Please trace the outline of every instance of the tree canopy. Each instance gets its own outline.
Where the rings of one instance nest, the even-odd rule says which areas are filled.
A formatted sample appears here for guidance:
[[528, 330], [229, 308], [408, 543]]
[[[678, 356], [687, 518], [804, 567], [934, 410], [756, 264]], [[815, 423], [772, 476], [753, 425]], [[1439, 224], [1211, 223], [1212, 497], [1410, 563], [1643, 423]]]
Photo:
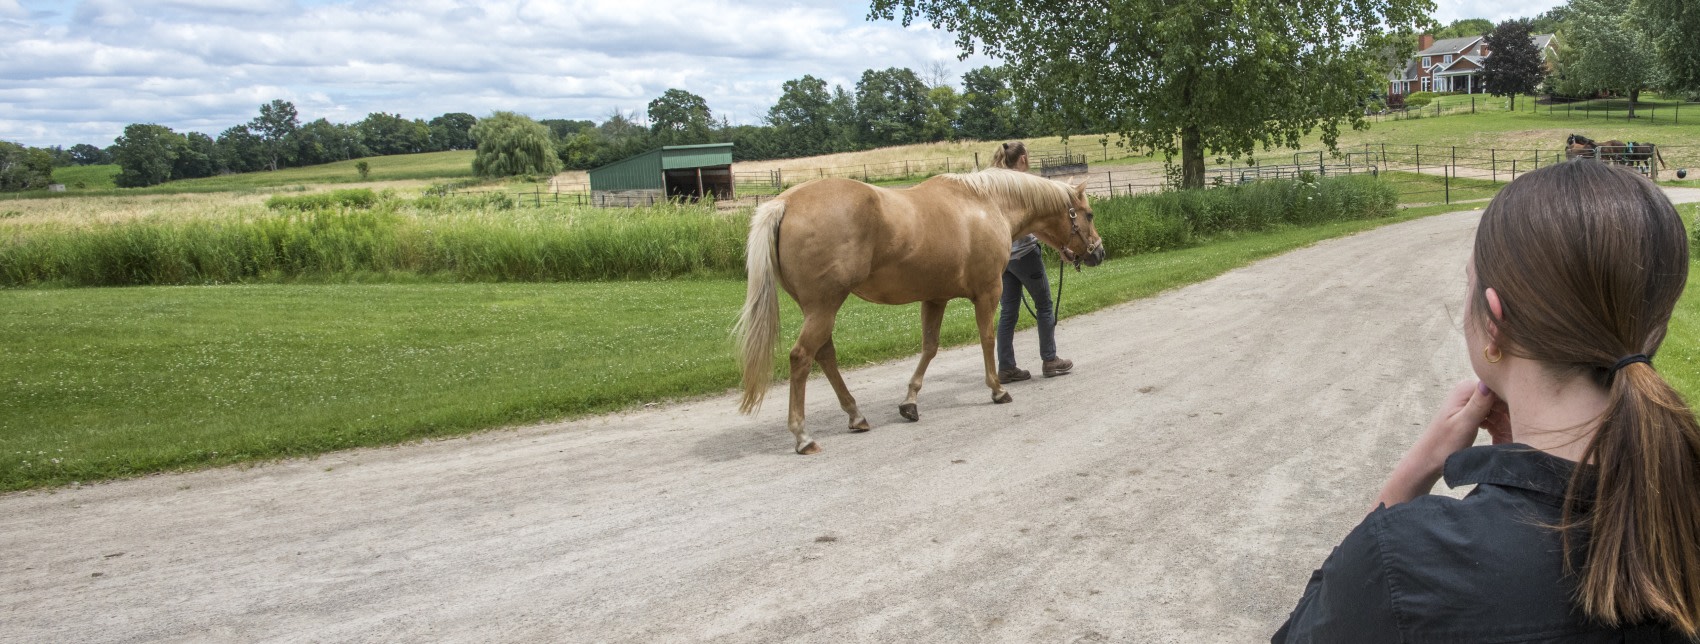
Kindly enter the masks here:
[[1634, 0], [1639, 20], [1653, 43], [1667, 76], [1664, 80], [1671, 87], [1693, 93], [1700, 93], [1700, 6], [1693, 0]]
[[1512, 109], [1515, 109], [1515, 99], [1518, 94], [1531, 94], [1537, 90], [1545, 76], [1545, 67], [1540, 53], [1534, 44], [1526, 20], [1509, 20], [1501, 23], [1485, 36], [1485, 41], [1493, 54], [1484, 60], [1482, 76], [1486, 91], [1495, 96], [1510, 96]]
[[50, 183], [53, 169], [52, 155], [46, 150], [30, 148], [12, 142], [0, 141], [0, 192], [4, 192], [45, 189]]
[[512, 112], [499, 111], [473, 125], [470, 135], [479, 142], [473, 163], [473, 170], [478, 176], [550, 175], [559, 171], [560, 161], [556, 154], [549, 129], [528, 117]]
[[690, 92], [678, 89], [669, 89], [648, 104], [648, 112], [652, 132], [665, 144], [679, 145], [708, 143], [713, 120], [705, 99]]
[[1258, 148], [1297, 147], [1304, 136], [1318, 130], [1325, 146], [1335, 146], [1341, 126], [1362, 127], [1362, 101], [1381, 87], [1388, 53], [1409, 55], [1416, 31], [1429, 25], [1430, 0], [1380, 0], [1346, 3], [1329, 0], [1105, 0], [1094, 3], [1058, 3], [1041, 0], [1008, 0], [991, 4], [966, 0], [872, 0], [870, 19], [896, 19], [907, 25], [919, 18], [955, 33], [964, 56], [979, 50], [1005, 62], [1015, 94], [1037, 107], [1032, 114], [1060, 132], [1095, 122], [1119, 133], [1134, 145], [1181, 156], [1182, 186], [1203, 187], [1205, 150], [1232, 157], [1250, 155]]
[[1643, 90], [1659, 87], [1664, 81], [1663, 70], [1650, 37], [1631, 13], [1630, 0], [1571, 0], [1566, 36], [1569, 41], [1568, 51], [1575, 53], [1565, 60], [1564, 70], [1568, 81], [1588, 92], [1612, 90], [1630, 97], [1629, 116], [1634, 117], [1635, 104]]
[[1479, 36], [1487, 33], [1495, 28], [1494, 22], [1481, 18], [1467, 18], [1454, 21], [1446, 26], [1432, 32], [1433, 36], [1438, 40], [1451, 38]]

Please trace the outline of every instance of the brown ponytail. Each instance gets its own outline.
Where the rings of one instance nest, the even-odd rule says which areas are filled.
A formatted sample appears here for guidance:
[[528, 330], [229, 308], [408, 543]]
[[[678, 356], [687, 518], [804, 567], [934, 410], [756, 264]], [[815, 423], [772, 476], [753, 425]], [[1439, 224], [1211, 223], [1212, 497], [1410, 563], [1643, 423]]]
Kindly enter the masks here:
[[1013, 169], [1017, 161], [1028, 154], [1024, 143], [1018, 141], [1004, 142], [993, 154], [991, 167]]
[[[1584, 612], [1608, 624], [1633, 623], [1652, 618], [1667, 622], [1691, 638], [1700, 633], [1700, 510], [1700, 426], [1680, 395], [1648, 364], [1630, 364], [1617, 373], [1610, 387], [1610, 401], [1600, 428], [1585, 453], [1584, 461], [1596, 463], [1597, 475], [1591, 485], [1580, 477], [1573, 477], [1567, 495], [1564, 535], [1567, 552], [1574, 537], [1586, 534], [1587, 548], [1580, 570], [1579, 600]], [[1591, 506], [1578, 500], [1592, 497]]]
[[1651, 181], [1625, 168], [1580, 160], [1534, 171], [1511, 183], [1488, 207], [1477, 230], [1474, 324], [1488, 324], [1485, 287], [1493, 287], [1505, 304], [1505, 318], [1493, 320], [1510, 353], [1542, 363], [1558, 377], [1587, 376], [1609, 391], [1609, 403], [1581, 461], [1594, 467], [1577, 467], [1566, 493], [1562, 532], [1568, 570], [1577, 577], [1577, 603], [1586, 614], [1607, 625], [1632, 625], [1652, 620], [1667, 624], [1692, 639], [1700, 634], [1700, 425], [1690, 407], [1650, 364], [1636, 362], [1611, 372], [1620, 359], [1637, 354], [1655, 356], [1686, 281], [1689, 263], [1687, 234], [1673, 206]]

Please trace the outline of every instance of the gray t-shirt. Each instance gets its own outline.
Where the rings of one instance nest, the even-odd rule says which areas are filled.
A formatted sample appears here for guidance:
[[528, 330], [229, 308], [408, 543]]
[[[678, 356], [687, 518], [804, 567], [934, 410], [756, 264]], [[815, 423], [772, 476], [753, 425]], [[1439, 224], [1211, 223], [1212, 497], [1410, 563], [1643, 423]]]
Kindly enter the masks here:
[[1013, 241], [1010, 259], [1012, 261], [1023, 257], [1038, 250], [1040, 242], [1035, 235], [1030, 234]]

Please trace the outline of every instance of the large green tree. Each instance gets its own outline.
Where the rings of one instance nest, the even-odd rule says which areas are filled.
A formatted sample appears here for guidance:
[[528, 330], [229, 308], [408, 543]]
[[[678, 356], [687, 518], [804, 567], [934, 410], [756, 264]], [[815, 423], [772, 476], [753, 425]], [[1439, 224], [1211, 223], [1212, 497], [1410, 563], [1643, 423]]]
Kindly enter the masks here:
[[1654, 44], [1666, 74], [1666, 81], [1671, 87], [1693, 93], [1700, 93], [1700, 3], [1693, 0], [1635, 0], [1635, 6], [1641, 22]]
[[865, 70], [856, 86], [855, 101], [860, 142], [868, 146], [875, 147], [913, 143], [921, 140], [928, 109], [928, 89], [915, 72], [907, 68], [888, 68], [883, 70]]
[[560, 163], [553, 146], [553, 138], [549, 129], [526, 116], [511, 112], [499, 111], [479, 121], [469, 132], [478, 143], [473, 163], [473, 171], [480, 176], [547, 175], [559, 172]]
[[1483, 61], [1482, 77], [1486, 91], [1493, 95], [1510, 97], [1511, 107], [1515, 111], [1515, 99], [1518, 94], [1531, 94], [1540, 86], [1546, 71], [1541, 55], [1533, 43], [1527, 20], [1507, 20], [1498, 25], [1486, 35], [1485, 42], [1492, 54]]
[[409, 154], [426, 151], [430, 143], [430, 128], [423, 120], [408, 120], [397, 114], [378, 112], [372, 113], [356, 125], [362, 141], [371, 154], [380, 155]]
[[266, 153], [263, 142], [260, 137], [254, 134], [248, 125], [242, 124], [228, 128], [220, 133], [216, 140], [217, 145], [216, 164], [221, 171], [238, 173], [258, 171], [266, 166]]
[[1589, 93], [1606, 89], [1629, 97], [1629, 117], [1634, 118], [1636, 104], [1642, 91], [1659, 87], [1664, 83], [1665, 77], [1650, 37], [1631, 11], [1630, 0], [1572, 0], [1569, 6], [1571, 11], [1565, 35], [1574, 54], [1565, 61], [1565, 75]]
[[45, 150], [26, 147], [15, 143], [0, 141], [0, 192], [4, 192], [45, 189], [51, 182], [53, 166], [52, 154]]
[[713, 121], [711, 112], [706, 102], [702, 97], [681, 89], [669, 89], [648, 104], [648, 114], [653, 135], [662, 143], [676, 145], [709, 143], [711, 138]]
[[964, 55], [977, 51], [1004, 60], [1014, 91], [1028, 102], [1053, 108], [1034, 110], [1034, 116], [1056, 131], [1084, 122], [1103, 122], [1135, 145], [1181, 157], [1182, 186], [1203, 187], [1205, 151], [1235, 157], [1278, 146], [1297, 147], [1307, 134], [1319, 130], [1322, 143], [1333, 148], [1342, 126], [1363, 127], [1361, 102], [1382, 87], [1387, 55], [1407, 56], [1414, 41], [1412, 34], [1429, 25], [1430, 0], [1366, 0], [1345, 3], [1332, 0], [1103, 0], [1088, 3], [1036, 0], [872, 0], [871, 19], [899, 19], [906, 25], [918, 18], [955, 33]]
[[985, 141], [992, 141], [1014, 136], [1012, 96], [1001, 70], [991, 66], [985, 66], [967, 71], [963, 76], [963, 101], [959, 117], [960, 128], [964, 137]]
[[164, 126], [153, 124], [131, 124], [126, 126], [122, 135], [115, 140], [114, 160], [120, 167], [120, 172], [115, 178], [115, 184], [120, 187], [143, 187], [163, 183], [171, 179], [178, 153], [187, 147], [183, 136]]
[[260, 105], [259, 115], [249, 123], [249, 129], [260, 137], [268, 156], [270, 169], [276, 171], [288, 160], [288, 155], [293, 151], [294, 143], [292, 138], [299, 126], [298, 114], [294, 105], [290, 102], [279, 99]]
[[476, 117], [468, 113], [446, 113], [433, 119], [428, 123], [430, 134], [430, 148], [435, 151], [474, 149], [477, 143], [470, 137], [470, 131], [477, 121]]
[[783, 82], [781, 95], [768, 112], [767, 120], [775, 130], [775, 134], [784, 150], [791, 156], [808, 156], [831, 151], [833, 116], [832, 96], [828, 93], [826, 81], [806, 74], [801, 78]]

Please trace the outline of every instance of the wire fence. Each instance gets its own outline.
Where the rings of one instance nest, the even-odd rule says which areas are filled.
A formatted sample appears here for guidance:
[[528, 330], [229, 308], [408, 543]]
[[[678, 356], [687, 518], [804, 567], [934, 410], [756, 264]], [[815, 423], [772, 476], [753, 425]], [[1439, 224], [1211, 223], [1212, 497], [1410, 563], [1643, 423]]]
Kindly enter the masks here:
[[[1391, 183], [1405, 205], [1482, 200], [1492, 195], [1498, 187], [1530, 171], [1583, 156], [1630, 167], [1655, 180], [1675, 179], [1676, 170], [1700, 169], [1700, 146], [1603, 145], [1580, 154], [1561, 147], [1517, 149], [1382, 143], [1343, 147], [1333, 151], [1301, 151], [1277, 160], [1211, 166], [1205, 170], [1205, 188], [1241, 185], [1258, 181], [1308, 179], [1367, 174]], [[973, 159], [944, 158], [797, 170], [734, 171], [732, 199], [717, 199], [717, 206], [736, 208], [762, 203], [790, 187], [816, 178], [841, 177], [873, 183], [916, 182], [940, 173], [974, 171]], [[1181, 177], [1162, 163], [1092, 166], [1088, 154], [1065, 150], [1049, 151], [1031, 150], [1029, 159], [1038, 159], [1034, 172], [1085, 185], [1087, 194], [1102, 198], [1157, 192], [1177, 188]], [[446, 189], [445, 194], [501, 199], [513, 205], [533, 206], [560, 205], [607, 207], [648, 207], [677, 202], [659, 191], [623, 193], [593, 192], [587, 183], [556, 182], [546, 186], [540, 184], [521, 190]]]
[[1666, 101], [1662, 100], [1637, 102], [1631, 111], [1629, 101], [1619, 98], [1597, 99], [1566, 99], [1558, 98], [1538, 99], [1532, 96], [1519, 96], [1514, 109], [1509, 99], [1483, 94], [1469, 95], [1441, 95], [1433, 102], [1420, 108], [1394, 109], [1368, 115], [1369, 120], [1377, 122], [1421, 119], [1451, 115], [1502, 112], [1537, 113], [1546, 116], [1605, 121], [1614, 120], [1650, 125], [1681, 125], [1686, 111], [1689, 125], [1700, 124], [1700, 103]]

